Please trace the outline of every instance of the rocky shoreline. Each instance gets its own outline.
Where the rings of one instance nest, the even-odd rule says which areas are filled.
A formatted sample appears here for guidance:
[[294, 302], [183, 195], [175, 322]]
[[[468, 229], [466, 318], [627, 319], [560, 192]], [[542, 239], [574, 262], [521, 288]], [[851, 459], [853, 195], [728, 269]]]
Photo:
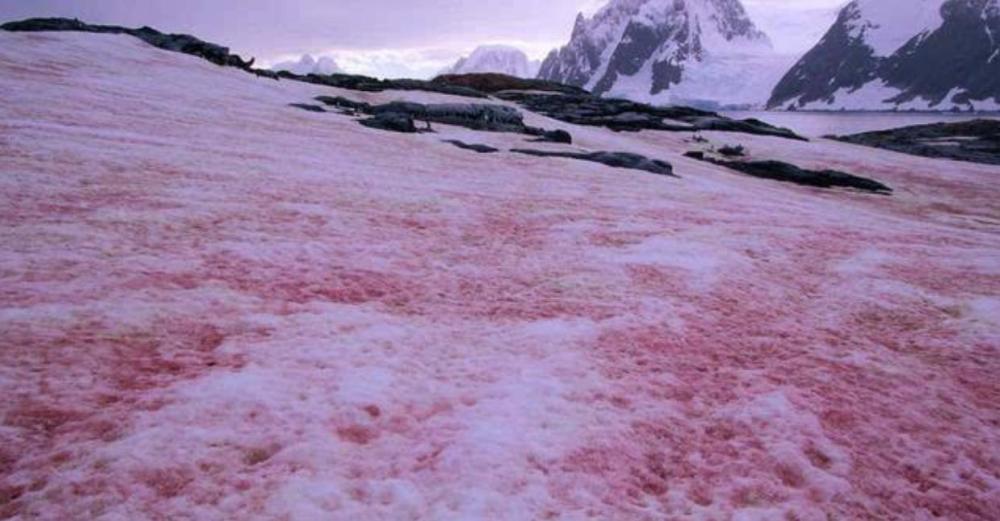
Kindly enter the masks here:
[[983, 119], [964, 122], [921, 125], [841, 136], [831, 136], [834, 140], [860, 145], [894, 151], [917, 156], [987, 164], [1000, 165], [1000, 121]]

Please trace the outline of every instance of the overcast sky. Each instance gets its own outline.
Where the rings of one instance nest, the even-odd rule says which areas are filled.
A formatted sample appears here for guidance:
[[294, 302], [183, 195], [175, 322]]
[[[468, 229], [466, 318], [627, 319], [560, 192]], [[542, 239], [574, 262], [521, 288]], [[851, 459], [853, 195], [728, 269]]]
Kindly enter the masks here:
[[[333, 56], [347, 72], [389, 76], [430, 76], [482, 43], [505, 43], [520, 47], [536, 59], [567, 41], [577, 12], [593, 12], [606, 1], [602, 0], [187, 0], [0, 0], [0, 21], [37, 16], [70, 16], [90, 22], [132, 26], [149, 25], [167, 32], [186, 32], [230, 47], [236, 52], [270, 63], [306, 53]], [[743, 0], [755, 21], [770, 35], [778, 50], [788, 53], [803, 53], [825, 32], [839, 6], [847, 0]]]

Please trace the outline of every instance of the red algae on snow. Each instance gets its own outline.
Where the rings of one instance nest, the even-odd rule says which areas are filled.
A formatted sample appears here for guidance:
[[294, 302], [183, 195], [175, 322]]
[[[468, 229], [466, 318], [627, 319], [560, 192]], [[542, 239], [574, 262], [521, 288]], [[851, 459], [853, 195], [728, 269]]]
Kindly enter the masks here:
[[[289, 110], [286, 105], [329, 91], [316, 86], [259, 79], [119, 36], [0, 34], [0, 333], [4, 360], [0, 369], [0, 519], [400, 519], [1000, 520], [1000, 191], [995, 167], [932, 161], [823, 141], [808, 143], [739, 136], [756, 153], [873, 175], [895, 188], [892, 198], [803, 188], [747, 178], [684, 158], [683, 134], [616, 134], [593, 128], [569, 127], [579, 147], [616, 148], [671, 160], [682, 179], [626, 174], [603, 166], [496, 154], [482, 157], [438, 143], [442, 137], [469, 140], [468, 131], [441, 125], [436, 136], [396, 136], [359, 127], [350, 117]], [[341, 92], [367, 101], [449, 99], [438, 94]], [[518, 145], [517, 135], [475, 135], [501, 149]], [[560, 125], [529, 113], [533, 125]]]

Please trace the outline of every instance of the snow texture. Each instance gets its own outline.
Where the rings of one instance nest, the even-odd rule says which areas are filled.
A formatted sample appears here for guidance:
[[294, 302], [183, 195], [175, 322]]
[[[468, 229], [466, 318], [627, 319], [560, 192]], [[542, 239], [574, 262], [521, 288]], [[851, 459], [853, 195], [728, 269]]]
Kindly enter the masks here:
[[681, 157], [692, 145], [683, 133], [622, 133], [565, 125], [528, 113], [527, 123], [570, 130], [578, 147], [629, 151], [670, 160], [681, 180], [566, 160], [464, 151], [441, 139], [485, 143], [505, 150], [524, 143], [522, 136], [436, 126], [437, 134], [405, 136], [364, 128], [347, 115], [308, 113], [286, 106], [325, 93], [369, 101], [449, 101], [447, 96], [423, 93], [361, 93], [262, 78], [153, 48], [127, 36], [0, 32], [0, 326], [4, 361], [0, 369], [0, 519], [259, 520], [793, 519], [986, 520], [1000, 518], [1000, 297], [1000, 201], [996, 168], [922, 159], [846, 145], [705, 132], [714, 145], [740, 140], [754, 155], [870, 175], [896, 188], [892, 197], [813, 189], [750, 178]]

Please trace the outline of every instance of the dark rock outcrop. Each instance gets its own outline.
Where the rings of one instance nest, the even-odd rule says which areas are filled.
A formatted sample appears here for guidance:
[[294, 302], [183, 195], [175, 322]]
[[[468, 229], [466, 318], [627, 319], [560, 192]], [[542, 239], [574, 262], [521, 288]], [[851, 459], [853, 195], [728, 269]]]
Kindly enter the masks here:
[[363, 125], [370, 128], [395, 132], [406, 133], [417, 133], [418, 131], [412, 116], [406, 114], [394, 112], [383, 112], [359, 121]]
[[106, 34], [126, 34], [140, 39], [157, 48], [197, 56], [218, 65], [235, 67], [250, 71], [254, 63], [253, 59], [247, 61], [235, 54], [231, 54], [228, 48], [217, 44], [209, 43], [192, 36], [183, 34], [165, 34], [149, 27], [134, 29], [117, 26], [87, 24], [76, 19], [56, 18], [35, 18], [21, 21], [10, 22], [2, 25], [0, 29], [13, 32], [67, 31]]
[[335, 107], [343, 110], [361, 113], [371, 113], [372, 106], [368, 103], [355, 101], [341, 96], [318, 96], [313, 99], [325, 105]]
[[536, 142], [547, 142], [563, 144], [572, 144], [573, 141], [572, 136], [569, 132], [559, 129], [548, 131], [533, 127], [527, 127], [526, 134], [536, 136], [538, 138], [531, 141]]
[[726, 157], [740, 157], [745, 155], [745, 148], [741, 145], [727, 145], [719, 148], [718, 153]]
[[645, 171], [656, 174], [674, 177], [672, 165], [665, 161], [652, 159], [637, 154], [622, 152], [594, 152], [590, 153], [576, 152], [561, 152], [526, 149], [512, 149], [510, 152], [539, 157], [552, 157], [574, 159], [599, 163], [610, 167]]
[[526, 127], [521, 113], [515, 109], [504, 105], [490, 104], [424, 104], [409, 102], [393, 102], [388, 104], [372, 106], [371, 112], [376, 115], [388, 113], [405, 114], [416, 120], [445, 124], [461, 126], [475, 130], [505, 132], [524, 132]]
[[946, 159], [987, 164], [1000, 165], [1000, 121], [994, 120], [980, 119], [971, 121], [952, 123], [940, 123], [905, 127], [890, 130], [869, 132], [852, 135], [835, 137], [835, 139], [845, 142], [873, 147], [924, 157]]
[[545, 80], [520, 78], [496, 73], [472, 73], [474, 74], [442, 75], [431, 80], [432, 85], [470, 88], [477, 91], [491, 94], [503, 91], [512, 90], [554, 92], [568, 94], [587, 94], [588, 92], [582, 88]]
[[471, 144], [463, 142], [459, 140], [444, 140], [443, 142], [450, 144], [462, 149], [473, 151], [479, 153], [494, 153], [499, 152], [499, 149], [489, 146], [481, 144]]
[[315, 99], [328, 105], [375, 116], [365, 121], [367, 126], [388, 130], [409, 132], [410, 125], [401, 123], [406, 120], [412, 123], [425, 122], [429, 126], [434, 123], [459, 126], [479, 131], [496, 132], [511, 132], [537, 137], [537, 141], [564, 143], [568, 144], [572, 142], [572, 136], [564, 130], [549, 130], [525, 125], [522, 114], [516, 109], [505, 105], [493, 104], [466, 104], [460, 103], [438, 104], [424, 104], [412, 102], [394, 102], [374, 106], [340, 97], [321, 96]]
[[734, 120], [715, 113], [681, 106], [660, 107], [619, 99], [603, 98], [591, 95], [571, 95], [505, 91], [496, 94], [499, 98], [517, 103], [529, 110], [562, 121], [579, 125], [605, 127], [615, 131], [634, 131], [649, 130], [672, 131], [691, 131], [710, 130], [772, 136], [807, 141], [788, 129], [773, 126], [756, 119]]
[[325, 113], [326, 111], [322, 106], [310, 104], [296, 103], [292, 103], [288, 106], [311, 112], [320, 113]]
[[807, 170], [788, 163], [774, 160], [746, 161], [732, 161], [711, 157], [700, 151], [694, 151], [684, 154], [689, 158], [721, 166], [755, 177], [793, 183], [806, 186], [825, 188], [843, 187], [876, 193], [888, 194], [892, 192], [891, 188], [877, 181], [834, 170]]
[[365, 92], [381, 92], [389, 90], [414, 91], [424, 91], [470, 98], [485, 99], [490, 97], [486, 94], [467, 87], [434, 84], [430, 81], [406, 79], [380, 79], [364, 76], [338, 73], [327, 75], [312, 74], [300, 75], [285, 71], [279, 71], [278, 76], [284, 79]]

